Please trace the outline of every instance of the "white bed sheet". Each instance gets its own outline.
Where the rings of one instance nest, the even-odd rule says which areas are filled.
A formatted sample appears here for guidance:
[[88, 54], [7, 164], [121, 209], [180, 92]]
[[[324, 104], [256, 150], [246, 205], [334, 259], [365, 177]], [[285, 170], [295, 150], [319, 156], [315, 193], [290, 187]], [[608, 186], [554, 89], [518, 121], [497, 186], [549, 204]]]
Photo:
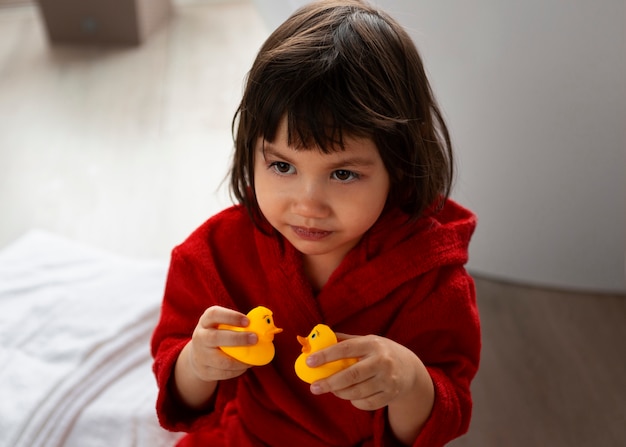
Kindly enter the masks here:
[[42, 231], [32, 231], [0, 252], [0, 447], [70, 446], [75, 447], [162, 447], [174, 445], [178, 435], [159, 428], [155, 413], [156, 386], [151, 371], [149, 339], [158, 317], [167, 268], [167, 261], [130, 260], [67, 240]]

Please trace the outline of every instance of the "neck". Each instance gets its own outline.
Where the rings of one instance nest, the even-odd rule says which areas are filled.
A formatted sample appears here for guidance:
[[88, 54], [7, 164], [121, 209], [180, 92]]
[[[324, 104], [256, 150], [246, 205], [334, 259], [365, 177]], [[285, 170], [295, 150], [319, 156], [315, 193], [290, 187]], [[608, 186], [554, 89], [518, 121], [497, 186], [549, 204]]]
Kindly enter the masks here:
[[327, 256], [319, 255], [303, 255], [303, 261], [304, 271], [307, 278], [310, 282], [315, 292], [319, 292], [324, 286], [334, 271], [341, 262], [341, 259], [331, 259]]

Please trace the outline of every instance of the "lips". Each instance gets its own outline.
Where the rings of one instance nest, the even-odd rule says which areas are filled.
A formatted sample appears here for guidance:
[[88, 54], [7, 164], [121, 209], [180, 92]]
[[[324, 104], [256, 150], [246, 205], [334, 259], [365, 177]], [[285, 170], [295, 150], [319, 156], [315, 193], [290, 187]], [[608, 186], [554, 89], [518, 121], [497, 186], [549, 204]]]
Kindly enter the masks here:
[[314, 228], [299, 227], [293, 226], [292, 228], [294, 232], [299, 238], [312, 241], [317, 241], [323, 239], [332, 233], [331, 231], [322, 230]]

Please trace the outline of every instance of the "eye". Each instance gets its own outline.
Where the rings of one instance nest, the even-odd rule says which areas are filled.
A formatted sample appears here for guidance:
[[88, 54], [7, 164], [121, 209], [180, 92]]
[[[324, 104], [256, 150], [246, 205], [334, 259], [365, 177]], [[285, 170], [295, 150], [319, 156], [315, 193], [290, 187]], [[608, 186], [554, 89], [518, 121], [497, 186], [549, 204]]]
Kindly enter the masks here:
[[311, 338], [314, 339], [315, 339], [317, 334], [315, 333], [313, 334], [312, 334]]
[[359, 175], [351, 171], [341, 169], [343, 170], [337, 170], [332, 173], [332, 177], [337, 180], [343, 182], [349, 182], [355, 180], [359, 178]]
[[295, 172], [295, 168], [291, 165], [289, 163], [283, 162], [272, 162], [269, 167], [277, 173], [283, 175], [289, 174], [293, 174]]
[[267, 324], [271, 324], [271, 320], [268, 316], [268, 318], [266, 318], [266, 322]]

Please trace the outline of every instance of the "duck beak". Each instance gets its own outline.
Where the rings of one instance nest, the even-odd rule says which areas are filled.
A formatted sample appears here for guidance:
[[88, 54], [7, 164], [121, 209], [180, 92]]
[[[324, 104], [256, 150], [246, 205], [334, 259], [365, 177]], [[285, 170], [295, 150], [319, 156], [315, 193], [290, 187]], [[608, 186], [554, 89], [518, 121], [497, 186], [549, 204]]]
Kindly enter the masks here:
[[282, 328], [278, 328], [274, 326], [273, 326], [266, 331], [266, 335], [268, 335], [273, 341], [273, 336], [283, 331], [283, 329]]
[[302, 353], [308, 353], [311, 351], [311, 347], [308, 338], [299, 336], [297, 336], [298, 343], [299, 342], [302, 346]]

